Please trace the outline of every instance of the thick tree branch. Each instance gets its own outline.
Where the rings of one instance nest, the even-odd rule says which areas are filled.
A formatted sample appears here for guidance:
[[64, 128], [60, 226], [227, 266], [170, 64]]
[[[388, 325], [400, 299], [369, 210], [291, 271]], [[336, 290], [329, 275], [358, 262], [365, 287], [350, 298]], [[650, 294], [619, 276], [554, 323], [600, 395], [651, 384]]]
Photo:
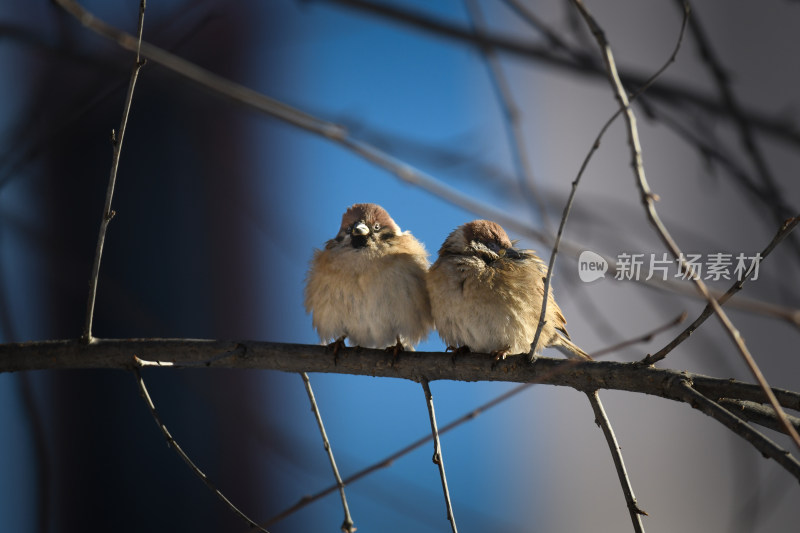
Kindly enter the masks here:
[[[344, 348], [339, 351], [336, 363], [331, 351], [326, 346], [255, 341], [237, 341], [190, 339], [96, 339], [89, 345], [73, 339], [0, 344], [0, 373], [54, 369], [108, 369], [131, 370], [137, 367], [134, 356], [144, 360], [144, 366], [166, 366], [180, 368], [229, 368], [274, 370], [293, 373], [315, 372], [399, 378], [420, 381], [423, 376], [429, 380], [492, 381], [547, 384], [571, 387], [584, 392], [600, 389], [615, 389], [677, 399], [677, 395], [670, 394], [670, 380], [677, 378], [691, 379], [695, 389], [712, 398], [730, 398], [764, 403], [767, 399], [758, 385], [639, 364], [604, 361], [581, 362], [541, 357], [531, 366], [520, 357], [510, 357], [505, 361], [497, 362], [483, 353], [461, 353], [454, 364], [451, 353], [437, 352], [404, 352], [394, 365], [392, 356], [379, 349]], [[800, 392], [772, 388], [781, 406], [800, 411]]]
[[[95, 339], [90, 345], [75, 339], [21, 343], [0, 344], [0, 372], [58, 369], [113, 369], [132, 370], [142, 366], [233, 368], [267, 369], [288, 372], [322, 372], [422, 380], [498, 381], [548, 384], [571, 387], [584, 392], [611, 389], [648, 394], [695, 405], [697, 398], [688, 394], [682, 383], [689, 381], [692, 389], [712, 402], [722, 398], [763, 403], [768, 401], [761, 386], [634, 363], [565, 360], [540, 357], [531, 365], [522, 357], [512, 357], [500, 362], [485, 354], [469, 353], [461, 355], [454, 364], [451, 354], [440, 352], [405, 352], [395, 364], [391, 355], [376, 349], [348, 348], [340, 350], [335, 363], [332, 352], [323, 346], [249, 341], [228, 341], [181, 339]], [[760, 451], [780, 464], [800, 481], [800, 462], [788, 452], [778, 447], [729, 411], [720, 409], [703, 409], [706, 414], [718, 419], [733, 431], [748, 440]], [[800, 411], [800, 392], [772, 388], [772, 395], [782, 407]]]

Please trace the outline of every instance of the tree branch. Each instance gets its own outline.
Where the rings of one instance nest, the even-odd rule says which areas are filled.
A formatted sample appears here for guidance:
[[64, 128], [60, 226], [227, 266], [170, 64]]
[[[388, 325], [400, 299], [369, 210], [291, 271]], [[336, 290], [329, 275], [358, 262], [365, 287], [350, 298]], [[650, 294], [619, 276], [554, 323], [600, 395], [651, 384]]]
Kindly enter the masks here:
[[[340, 350], [335, 363], [333, 355], [325, 346], [251, 341], [233, 341], [182, 339], [95, 339], [90, 345], [75, 339], [0, 344], [0, 373], [7, 372], [52, 369], [110, 369], [131, 370], [137, 367], [134, 356], [144, 360], [146, 366], [229, 368], [256, 368], [295, 373], [316, 372], [401, 378], [416, 381], [422, 380], [497, 381], [547, 384], [571, 387], [584, 393], [600, 389], [612, 389], [647, 394], [687, 403], [686, 394], [675, 386], [681, 380], [691, 380], [696, 391], [712, 399], [725, 398], [763, 403], [768, 399], [759, 385], [638, 364], [603, 361], [578, 361], [541, 357], [529, 365], [522, 356], [498, 362], [486, 354], [468, 353], [460, 355], [455, 365], [449, 352], [407, 352], [394, 365], [392, 355], [376, 349], [346, 348]], [[800, 412], [800, 392], [772, 388], [771, 393], [780, 405]], [[800, 481], [800, 462], [782, 450], [778, 455], [770, 455]]]
[[[725, 398], [721, 398], [717, 403], [721, 406], [726, 408], [740, 418], [747, 421], [751, 421], [778, 432], [786, 433], [785, 428], [777, 422], [777, 418], [774, 410], [770, 406], [766, 406], [759, 403], [743, 400], [734, 400]], [[787, 415], [787, 420], [800, 432], [800, 418]]]

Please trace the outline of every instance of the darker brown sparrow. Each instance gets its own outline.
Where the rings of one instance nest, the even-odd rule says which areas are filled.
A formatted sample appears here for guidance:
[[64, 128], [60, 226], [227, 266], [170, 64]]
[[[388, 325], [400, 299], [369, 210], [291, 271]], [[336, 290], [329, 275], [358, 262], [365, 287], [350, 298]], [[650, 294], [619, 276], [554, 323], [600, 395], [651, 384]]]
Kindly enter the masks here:
[[[547, 267], [533, 251], [515, 249], [502, 227], [496, 223], [484, 220], [476, 220], [459, 227], [448, 236], [439, 251], [438, 258], [428, 272], [427, 283], [435, 326], [448, 348], [494, 354], [498, 358], [504, 358], [506, 354], [528, 353], [537, 327], [541, 310]], [[554, 300], [551, 291], [547, 298], [546, 321], [533, 355], [539, 354], [544, 347], [553, 346], [571, 358], [590, 359], [589, 355], [572, 342], [565, 328], [566, 321], [559, 307]]]

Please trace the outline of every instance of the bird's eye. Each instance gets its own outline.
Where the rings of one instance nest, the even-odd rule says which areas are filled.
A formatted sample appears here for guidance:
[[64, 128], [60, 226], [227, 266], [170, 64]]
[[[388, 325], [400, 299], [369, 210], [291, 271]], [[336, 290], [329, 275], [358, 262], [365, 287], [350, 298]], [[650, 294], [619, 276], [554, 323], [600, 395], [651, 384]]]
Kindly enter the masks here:
[[374, 231], [379, 231], [381, 227], [379, 223], [375, 223], [373, 227]]

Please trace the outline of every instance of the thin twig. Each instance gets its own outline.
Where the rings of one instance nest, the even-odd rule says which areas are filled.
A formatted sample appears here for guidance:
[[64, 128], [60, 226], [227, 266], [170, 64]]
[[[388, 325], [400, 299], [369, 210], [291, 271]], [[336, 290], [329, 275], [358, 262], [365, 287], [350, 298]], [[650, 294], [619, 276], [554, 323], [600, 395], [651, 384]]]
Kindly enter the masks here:
[[446, 505], [447, 515], [453, 533], [457, 533], [457, 528], [453, 512], [446, 476], [438, 430], [435, 416], [433, 399], [428, 380], [423, 377], [420, 381], [425, 395], [431, 426], [431, 430], [434, 443], [434, 448], [433, 461], [438, 467], [441, 479], [442, 487]]
[[596, 358], [603, 356], [609, 353], [616, 352], [632, 345], [651, 341], [656, 335], [680, 324], [686, 320], [688, 313], [684, 310], [681, 314], [667, 323], [644, 334], [621, 342], [616, 344], [591, 353], [591, 357]]
[[[654, 200], [655, 194], [651, 191], [645, 175], [641, 148], [635, 116], [631, 108], [627, 93], [620, 80], [611, 49], [602, 30], [581, 0], [573, 0], [598, 43], [608, 74], [608, 78], [620, 107], [624, 112], [627, 128], [628, 140], [632, 157], [632, 167], [641, 195], [641, 199], [648, 217], [662, 241], [679, 264], [682, 272], [690, 271], [682, 252], [657, 213]], [[800, 450], [800, 434], [790, 423], [740, 334], [715, 298], [710, 293], [705, 283], [697, 276], [690, 276], [698, 290], [713, 308], [725, 330], [741, 354], [747, 366], [768, 397], [782, 424], [796, 445]], [[688, 10], [688, 3], [684, 8]]]
[[634, 530], [638, 533], [644, 533], [644, 528], [641, 519], [642, 515], [648, 515], [638, 505], [625, 467], [620, 447], [617, 440], [612, 427], [601, 402], [597, 391], [586, 392], [595, 415], [595, 421], [602, 430], [612, 456], [632, 522]]
[[610, 126], [623, 111], [630, 112], [630, 105], [637, 97], [650, 88], [663, 72], [675, 61], [682, 43], [689, 14], [688, 8], [684, 15], [676, 43], [671, 54], [665, 62], [639, 89], [624, 106], [619, 108], [606, 122], [599, 132], [592, 146], [584, 159], [577, 175], [572, 184], [571, 191], [563, 211], [556, 238], [552, 249], [544, 282], [542, 304], [537, 327], [528, 355], [528, 360], [533, 361], [535, 354], [535, 350], [544, 327], [548, 300], [547, 295], [549, 294], [551, 279], [557, 254], [563, 231], [570, 213], [578, 185], [592, 157], [599, 147], [602, 138]]
[[[498, 102], [505, 119], [508, 142], [517, 171], [516, 172], [521, 191], [532, 207], [538, 212], [547, 233], [552, 233], [552, 223], [546, 207], [536, 186], [536, 181], [525, 144], [520, 110], [516, 103], [508, 80], [505, 74], [494, 49], [488, 46], [482, 48], [482, 55], [489, 71], [489, 77], [495, 90]], [[479, 34], [485, 31], [486, 23], [476, 0], [464, 0], [475, 34]]]
[[141, 395], [145, 401], [155, 422], [166, 439], [168, 444], [215, 495], [234, 513], [248, 523], [251, 527], [255, 528], [264, 533], [269, 533], [267, 530], [251, 519], [234, 505], [210, 480], [188, 456], [173, 437], [165, 425], [161, 420], [158, 414], [141, 375], [138, 358], [134, 355], [134, 364], [132, 368]]
[[132, 103], [134, 89], [138, 78], [139, 72], [145, 63], [140, 59], [140, 52], [142, 41], [143, 23], [146, 4], [146, 0], [140, 0], [135, 59], [126, 95], [122, 116], [118, 133], [112, 132], [112, 141], [113, 147], [111, 168], [104, 206], [89, 283], [89, 291], [84, 329], [82, 339], [87, 343], [93, 342], [92, 327], [100, 267], [105, 238], [108, 226], [115, 214], [111, 207], [118, 169], [122, 146]]
[[[762, 426], [778, 432], [785, 433], [785, 429], [780, 425], [774, 411], [771, 407], [763, 405], [759, 403], [745, 400], [736, 400], [725, 398], [721, 398], [716, 402], [721, 406], [726, 408], [744, 420], [756, 423]], [[800, 430], [800, 417], [787, 415], [788, 419], [796, 429]]]
[[[660, 350], [652, 355], [648, 354], [642, 361], [643, 364], [653, 364], [663, 359], [675, 348], [684, 341], [709, 317], [713, 314], [713, 308], [709, 303], [697, 318], [685, 329], [676, 337]], [[800, 215], [799, 215], [784, 222], [771, 242], [761, 251], [758, 259], [759, 263], [765, 259], [771, 252], [800, 222]], [[726, 293], [717, 300], [720, 306], [725, 304], [731, 297], [741, 290], [744, 284], [758, 267], [754, 262], [744, 275], [731, 286]]]
[[324, 447], [327, 453], [340, 494], [341, 499], [344, 512], [344, 519], [340, 529], [345, 533], [354, 533], [356, 529], [350, 513], [345, 493], [345, 486], [339, 473], [332, 450], [330, 443], [327, 436], [319, 409], [307, 373], [301, 372], [300, 374], [303, 380], [308, 397], [320, 431]]

